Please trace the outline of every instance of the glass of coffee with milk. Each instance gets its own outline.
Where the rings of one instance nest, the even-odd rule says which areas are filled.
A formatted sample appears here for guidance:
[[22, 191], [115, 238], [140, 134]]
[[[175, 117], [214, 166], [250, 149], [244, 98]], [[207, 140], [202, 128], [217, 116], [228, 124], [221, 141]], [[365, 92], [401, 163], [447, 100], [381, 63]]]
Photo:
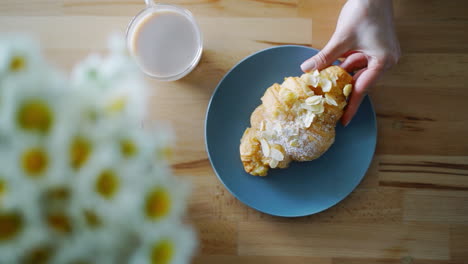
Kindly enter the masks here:
[[198, 63], [201, 57], [203, 47], [202, 36], [201, 32], [192, 14], [184, 8], [172, 5], [155, 3], [153, 0], [145, 0], [146, 4], [146, 8], [136, 15], [129, 24], [126, 35], [127, 43], [130, 52], [135, 58], [142, 71], [151, 77], [158, 80], [169, 81], [177, 80], [183, 77], [192, 71]]

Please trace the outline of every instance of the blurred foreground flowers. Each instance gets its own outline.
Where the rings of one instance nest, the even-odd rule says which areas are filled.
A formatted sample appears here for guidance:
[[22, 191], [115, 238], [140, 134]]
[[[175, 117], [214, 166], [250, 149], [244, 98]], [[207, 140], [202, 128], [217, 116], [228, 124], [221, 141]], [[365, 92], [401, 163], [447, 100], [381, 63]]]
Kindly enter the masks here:
[[141, 124], [145, 114], [146, 86], [131, 58], [127, 56], [124, 42], [117, 37], [110, 40], [110, 53], [106, 58], [93, 54], [74, 68], [71, 78], [67, 78], [44, 61], [36, 43], [28, 38], [14, 35], [0, 37], [0, 263], [58, 263], [62, 264], [149, 263], [165, 264], [174, 263], [188, 263], [196, 244], [192, 229], [182, 223], [188, 186], [171, 175], [166, 159], [170, 151], [171, 139], [169, 131], [160, 128], [142, 129]]

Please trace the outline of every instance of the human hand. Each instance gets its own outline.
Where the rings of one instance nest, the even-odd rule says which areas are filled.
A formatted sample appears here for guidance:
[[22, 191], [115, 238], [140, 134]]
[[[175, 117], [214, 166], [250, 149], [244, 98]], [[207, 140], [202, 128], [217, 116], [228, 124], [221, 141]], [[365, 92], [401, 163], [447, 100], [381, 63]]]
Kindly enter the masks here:
[[316, 69], [320, 70], [330, 65], [336, 60], [341, 57], [347, 58], [339, 65], [349, 72], [358, 70], [354, 76], [355, 83], [354, 88], [349, 101], [342, 118], [342, 124], [346, 126], [351, 120], [357, 111], [365, 95], [369, 89], [385, 71], [395, 64], [396, 64], [400, 56], [400, 47], [395, 33], [393, 21], [393, 8], [391, 0], [348, 0], [343, 7], [340, 14], [335, 32], [325, 47], [318, 54], [307, 60], [301, 65], [301, 69], [306, 72]]

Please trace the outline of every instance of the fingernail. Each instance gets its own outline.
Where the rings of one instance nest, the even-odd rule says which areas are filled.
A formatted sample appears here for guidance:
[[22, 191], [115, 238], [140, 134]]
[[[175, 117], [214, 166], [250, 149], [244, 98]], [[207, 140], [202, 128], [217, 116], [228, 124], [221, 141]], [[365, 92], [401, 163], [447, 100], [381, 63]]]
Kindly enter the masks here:
[[314, 69], [316, 65], [315, 61], [311, 59], [310, 59], [306, 61], [301, 64], [301, 66], [300, 66], [302, 71], [306, 72], [310, 71]]
[[345, 120], [340, 120], [343, 122], [341, 122], [344, 128], [345, 127], [350, 123], [350, 120], [344, 121]]

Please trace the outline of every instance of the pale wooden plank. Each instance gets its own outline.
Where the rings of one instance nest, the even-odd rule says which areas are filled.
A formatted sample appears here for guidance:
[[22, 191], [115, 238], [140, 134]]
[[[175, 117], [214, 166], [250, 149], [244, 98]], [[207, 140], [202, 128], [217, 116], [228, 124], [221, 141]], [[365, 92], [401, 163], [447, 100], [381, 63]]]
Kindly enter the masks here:
[[[197, 16], [215, 16], [256, 17], [294, 17], [297, 13], [297, 0], [251, 0], [247, 1], [227, 0], [199, 0], [195, 1], [179, 0], [169, 0], [163, 2], [169, 4], [174, 4], [182, 6], [188, 9]], [[104, 16], [113, 15], [131, 15], [135, 14], [144, 7], [143, 1], [136, 1], [122, 0], [118, 1], [108, 0], [102, 0], [98, 1], [90, 0], [64, 0], [64, 13], [68, 14], [91, 15], [100, 15]]]
[[460, 195], [454, 196], [450, 194], [440, 194], [436, 192], [429, 194], [425, 194], [409, 192], [406, 193], [404, 199], [404, 221], [411, 221], [437, 223], [468, 223], [468, 192], [461, 192], [466, 195], [464, 197], [460, 197]]
[[199, 254], [214, 255], [218, 254], [225, 255], [236, 255], [237, 251], [237, 223], [228, 221], [207, 221], [198, 221], [194, 223], [194, 227], [196, 228], [199, 242]]
[[[448, 19], [440, 21], [408, 20], [404, 19], [398, 19], [396, 22], [396, 29], [401, 48], [404, 54], [410, 53], [466, 53], [468, 50], [468, 35], [465, 33], [468, 26], [468, 22], [465, 20], [458, 20]], [[431, 30], [427, 30], [429, 26]]]
[[217, 219], [227, 219], [235, 221], [245, 220], [248, 218], [249, 212], [254, 210], [245, 205], [234, 197], [234, 196], [230, 194], [228, 190], [220, 183], [216, 187], [214, 197], [212, 201], [214, 208], [214, 212], [212, 216]]
[[[463, 8], [467, 3], [463, 0], [450, 1], [450, 3], [439, 1], [412, 0], [408, 1], [405, 0], [403, 4], [402, 1], [394, 1], [395, 13], [396, 29], [403, 52], [424, 53], [430, 52], [437, 53], [455, 53], [466, 52], [468, 48], [466, 44], [468, 40], [467, 35], [464, 33], [467, 26], [465, 20], [467, 15]], [[299, 2], [299, 16], [312, 18], [314, 22], [313, 29], [314, 36], [313, 41], [313, 46], [317, 48], [321, 48], [327, 43], [333, 32], [342, 6], [345, 1], [341, 0], [336, 0], [330, 1], [324, 0], [314, 1], [307, 0]], [[429, 26], [432, 30], [426, 30]]]
[[386, 140], [378, 140], [377, 154], [404, 154], [465, 155], [468, 151], [468, 138], [463, 135], [468, 134], [468, 128], [466, 124], [466, 117], [464, 113], [467, 108], [466, 101], [468, 97], [468, 90], [466, 86], [465, 76], [468, 72], [467, 68], [468, 58], [465, 54], [410, 54], [403, 57], [401, 63], [385, 75], [383, 79], [370, 91], [379, 119], [379, 137]]
[[42, 15], [46, 16], [55, 15], [61, 15], [63, 12], [62, 8], [63, 0], [31, 0], [27, 1], [9, 0], [2, 0], [0, 3], [0, 16], [23, 15], [35, 15], [33, 16]]
[[360, 189], [365, 189], [374, 188], [378, 186], [379, 185], [378, 172], [380, 160], [380, 156], [376, 155], [375, 154], [368, 169], [365, 176], [359, 184], [357, 188]]
[[373, 258], [333, 258], [332, 264], [464, 264], [465, 262], [450, 260], [433, 260], [421, 258], [416, 258], [409, 256], [405, 256], [403, 257], [394, 259], [388, 258], [377, 258], [379, 259]]
[[468, 236], [468, 226], [466, 222], [462, 225], [452, 225], [450, 229], [450, 239], [451, 259], [464, 263], [468, 263], [468, 244], [467, 240]]
[[383, 224], [299, 224], [241, 222], [239, 226], [239, 254], [244, 255], [277, 255], [281, 256], [342, 257], [396, 258], [410, 255], [419, 258], [449, 260], [449, 230], [447, 226], [437, 225]]
[[[189, 199], [188, 197], [187, 213], [190, 220], [195, 222], [207, 220], [212, 220], [214, 215], [216, 206], [213, 200], [213, 194], [212, 194], [215, 190], [217, 183], [217, 179], [215, 179], [211, 172], [206, 171], [202, 171], [196, 172], [196, 169], [191, 168], [182, 170], [176, 169], [175, 172], [178, 177], [188, 180], [191, 186], [191, 191]], [[190, 176], [186, 176], [186, 175], [190, 173]]]
[[72, 17], [52, 16], [48, 17], [44, 16], [6, 16], [0, 18], [0, 30], [3, 32], [20, 32], [29, 33], [39, 38], [42, 46], [48, 49], [62, 49], [66, 50], [81, 49], [87, 51], [98, 49], [104, 49], [107, 45], [107, 37], [113, 32], [117, 32], [124, 33], [126, 26], [130, 20], [129, 18], [115, 17]]
[[437, 92], [441, 95], [457, 95], [460, 93], [466, 94], [465, 89], [460, 89], [466, 87], [466, 81], [465, 77], [468, 72], [467, 66], [468, 64], [468, 55], [463, 53], [459, 54], [448, 54], [444, 53], [436, 54], [412, 53], [404, 54], [401, 58], [397, 67], [392, 68], [380, 83], [389, 86], [423, 88], [431, 92]]
[[300, 257], [294, 257], [272, 256], [236, 256], [214, 255], [195, 256], [194, 264], [240, 264], [238, 263], [247, 264], [285, 264], [283, 263], [292, 264], [332, 264], [331, 259], [327, 258]]
[[132, 17], [145, 7], [145, 2], [138, 0], [117, 0], [119, 1], [111, 0], [63, 0], [63, 13], [67, 15], [74, 15], [107, 16], [123, 16], [131, 18]]
[[327, 19], [331, 21], [336, 21], [339, 15], [341, 8], [347, 0], [317, 0], [313, 1], [307, 0], [299, 0], [299, 6], [298, 15], [302, 17], [310, 17], [314, 19], [314, 20], [318, 18], [323, 19]]
[[379, 163], [379, 184], [383, 186], [424, 189], [451, 190], [468, 190], [468, 158], [464, 156], [419, 156], [397, 155], [381, 155]]
[[466, 0], [452, 0], [448, 1], [430, 0], [394, 0], [395, 15], [397, 19], [418, 20], [423, 20], [429, 23], [441, 20], [462, 20], [468, 18], [466, 10], [468, 6]]
[[[219, 50], [228, 50], [232, 52], [240, 49], [248, 52], [279, 44], [309, 44], [311, 40], [311, 29], [312, 23], [310, 19], [294, 18], [200, 18], [199, 23], [203, 33], [205, 48], [215, 48]], [[106, 47], [106, 39], [111, 32], [124, 32], [131, 18], [121, 17], [77, 16], [55, 17], [13, 16], [11, 17], [0, 17], [0, 31], [20, 31], [31, 32], [39, 36], [43, 45], [50, 49], [54, 48], [65, 49], [76, 48], [85, 49]], [[75, 34], [68, 34], [72, 29]]]
[[190, 204], [190, 208], [191, 217], [197, 219], [220, 219], [236, 221], [240, 220], [257, 221], [293, 222], [342, 223], [346, 222], [361, 223], [393, 223], [400, 222], [402, 218], [402, 211], [403, 193], [399, 190], [391, 190], [375, 189], [378, 185], [378, 176], [376, 172], [367, 173], [369, 180], [364, 180], [354, 192], [343, 201], [331, 208], [321, 213], [305, 217], [291, 219], [271, 216], [257, 211], [246, 206], [229, 193], [213, 174], [209, 165], [199, 162], [181, 163], [174, 164], [177, 173], [182, 174], [195, 174], [195, 177], [187, 177], [194, 183], [195, 189]]
[[344, 223], [401, 223], [403, 215], [403, 192], [399, 190], [367, 189], [357, 189], [351, 193], [348, 197], [336, 205], [320, 213], [300, 218], [286, 218], [276, 217], [253, 211], [248, 215], [248, 221], [259, 221], [263, 222], [268, 221], [282, 222], [294, 225], [298, 223], [331, 223], [335, 224]]
[[322, 49], [326, 44], [332, 35], [335, 29], [338, 16], [340, 12], [341, 8], [345, 1], [343, 0], [321, 0], [315, 1], [303, 0], [299, 2], [299, 7], [298, 12], [299, 16], [312, 19], [314, 23], [313, 24], [312, 31], [313, 35], [312, 40], [312, 47], [318, 49]]

